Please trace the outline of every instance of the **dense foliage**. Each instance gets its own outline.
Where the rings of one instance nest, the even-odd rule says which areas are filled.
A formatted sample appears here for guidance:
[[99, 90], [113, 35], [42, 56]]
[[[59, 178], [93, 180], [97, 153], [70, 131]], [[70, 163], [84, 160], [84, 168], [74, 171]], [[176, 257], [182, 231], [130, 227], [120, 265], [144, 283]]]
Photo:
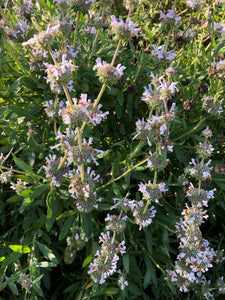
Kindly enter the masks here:
[[154, 0], [6, 0], [0, 3], [0, 172], [1, 192], [0, 209], [0, 299], [204, 299], [222, 299], [225, 292], [224, 272], [225, 198], [225, 141], [223, 96], [225, 91], [225, 6], [223, 0]]

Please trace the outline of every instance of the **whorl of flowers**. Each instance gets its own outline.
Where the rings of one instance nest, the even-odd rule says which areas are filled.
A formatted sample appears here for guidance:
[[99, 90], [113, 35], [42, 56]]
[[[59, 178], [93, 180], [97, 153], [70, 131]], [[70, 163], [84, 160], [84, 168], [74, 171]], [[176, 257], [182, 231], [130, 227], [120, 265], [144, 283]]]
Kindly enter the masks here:
[[96, 61], [96, 65], [94, 65], [93, 70], [97, 70], [97, 75], [99, 78], [100, 82], [109, 84], [110, 85], [116, 84], [123, 74], [123, 72], [126, 68], [126, 67], [119, 64], [115, 67], [111, 65], [104, 61], [100, 61], [102, 60], [99, 58], [97, 58]]
[[132, 10], [140, 5], [146, 1], [144, 0], [125, 0], [124, 3], [125, 7], [129, 10], [129, 9], [133, 9]]
[[160, 9], [160, 21], [162, 21], [164, 26], [169, 25], [177, 25], [179, 24], [181, 20], [181, 16], [177, 16], [175, 10], [170, 10], [170, 8], [166, 14], [164, 14]]
[[92, 149], [93, 138], [91, 137], [87, 140], [82, 138], [81, 145], [76, 141], [75, 140], [75, 139], [77, 135], [77, 131], [72, 132], [69, 128], [66, 128], [66, 135], [63, 135], [59, 130], [58, 132], [58, 136], [55, 138], [58, 139], [62, 142], [51, 148], [56, 148], [59, 149], [60, 147], [63, 152], [67, 155], [67, 159], [70, 163], [74, 163], [75, 165], [86, 164], [90, 163], [92, 160], [97, 166], [98, 164], [94, 156], [98, 153], [102, 153], [103, 151], [93, 148]]
[[218, 31], [217, 32], [221, 34], [223, 37], [225, 34], [225, 22], [219, 22], [221, 23], [215, 22], [214, 23], [214, 29]]
[[186, 0], [186, 4], [192, 8], [193, 9], [197, 7], [203, 6], [202, 0]]
[[216, 96], [212, 97], [204, 96], [203, 99], [203, 106], [202, 106], [204, 110], [208, 112], [209, 114], [216, 115], [223, 113], [222, 102], [223, 104], [223, 99], [219, 100], [218, 100]]
[[15, 190], [15, 191], [19, 196], [27, 187], [27, 182], [23, 181], [19, 178], [16, 183], [11, 182], [10, 184], [10, 188], [14, 190]]
[[28, 19], [30, 16], [32, 12], [33, 6], [32, 0], [24, 0], [19, 3], [16, 3], [19, 1], [14, 1], [15, 5], [16, 4], [13, 8], [17, 10], [18, 14], [23, 18], [23, 17]]
[[[151, 79], [151, 84], [149, 84], [147, 88], [145, 85], [143, 94], [141, 100], [145, 102], [151, 109], [154, 109], [160, 106], [162, 106], [162, 101], [163, 99], [171, 97], [174, 93], [178, 91], [178, 87], [177, 86], [178, 82], [167, 82], [169, 81], [165, 79], [165, 76], [156, 77], [153, 73], [151, 73], [152, 81]], [[173, 103], [170, 114], [172, 112], [175, 106]]]
[[53, 2], [57, 4], [59, 8], [60, 9], [65, 10], [65, 9], [69, 8], [68, 2], [70, 1], [68, 0], [53, 0]]
[[167, 126], [168, 119], [167, 121], [167, 115], [156, 116], [152, 115], [150, 120], [148, 119], [145, 121], [144, 119], [136, 121], [136, 130], [137, 134], [134, 137], [134, 139], [138, 137], [138, 138], [143, 140], [147, 139], [148, 145], [151, 146], [151, 142], [155, 142], [157, 137], [158, 138], [165, 136], [167, 133], [168, 124]]
[[57, 98], [56, 101], [50, 100], [45, 102], [45, 111], [48, 116], [52, 118], [54, 117], [58, 117], [60, 116], [60, 112], [64, 105], [64, 102], [63, 101], [59, 101], [59, 98]]
[[69, 187], [69, 192], [72, 198], [75, 198], [74, 203], [79, 211], [82, 212], [88, 213], [89, 212], [94, 208], [98, 208], [98, 206], [97, 202], [101, 202], [102, 198], [97, 198], [97, 194], [95, 190], [95, 185], [98, 180], [99, 176], [99, 175], [96, 176], [94, 171], [89, 167], [88, 166], [87, 171], [85, 174], [84, 179], [82, 179], [81, 174], [81, 166], [78, 166], [77, 170], [75, 174], [71, 175], [71, 181]]
[[218, 62], [212, 62], [212, 64], [211, 64], [214, 69], [216, 75], [220, 78], [225, 79], [225, 59], [221, 60], [223, 59], [219, 60]]
[[119, 21], [113, 14], [111, 17], [111, 22], [110, 27], [112, 28], [112, 32], [117, 36], [120, 38], [127, 40], [134, 36], [138, 37], [138, 35], [141, 31], [141, 29], [140, 28], [136, 28], [137, 26], [138, 25], [129, 19], [131, 18], [127, 18], [125, 22], [123, 20], [121, 16], [119, 16]]
[[127, 216], [122, 217], [115, 215], [111, 215], [107, 214], [107, 218], [106, 216], [105, 221], [107, 222], [106, 229], [111, 231], [116, 232], [118, 233], [123, 231], [126, 227], [126, 222]]
[[146, 205], [144, 201], [140, 200], [142, 201], [137, 201], [133, 210], [132, 211], [133, 215], [135, 219], [135, 222], [138, 226], [139, 224], [139, 230], [142, 230], [142, 228], [147, 227], [152, 223], [153, 219], [155, 216], [157, 211], [156, 211], [154, 206], [151, 206], [149, 209], [148, 205], [146, 210]]
[[3, 34], [12, 41], [16, 43], [23, 42], [25, 38], [26, 32], [26, 30], [31, 26], [27, 25], [26, 21], [21, 20], [16, 22], [16, 25], [10, 27], [3, 25], [5, 24], [4, 21], [0, 22], [0, 30], [2, 27]]
[[57, 159], [56, 155], [54, 154], [55, 155], [50, 155], [49, 158], [47, 156], [46, 159], [47, 165], [43, 166], [46, 172], [46, 177], [51, 179], [52, 182], [54, 186], [58, 187], [60, 186], [62, 181], [66, 178], [68, 178], [73, 171], [69, 169], [69, 165], [68, 162], [64, 163], [60, 169], [58, 169], [59, 166], [62, 161], [62, 158]]
[[88, 100], [87, 94], [81, 94], [80, 99], [75, 98], [71, 99], [73, 100], [73, 108], [71, 108], [70, 103], [66, 101], [66, 108], [62, 109], [61, 114], [62, 112], [62, 119], [65, 124], [75, 128], [77, 127], [81, 127], [84, 121], [85, 122], [89, 123], [95, 126], [101, 123], [101, 121], [105, 119], [109, 113], [108, 111], [104, 113], [101, 110], [102, 105], [100, 104], [96, 106], [98, 107], [94, 107], [95, 102], [93, 103], [89, 98]]
[[36, 49], [32, 49], [32, 55], [29, 62], [30, 68], [32, 71], [39, 72], [43, 72], [44, 68], [45, 70], [45, 66], [44, 64], [48, 56], [46, 50], [42, 50], [35, 48]]
[[164, 46], [160, 47], [162, 49], [158, 49], [160, 48], [156, 45], [153, 45], [153, 49], [154, 49], [151, 54], [153, 57], [157, 57], [159, 59], [163, 59], [168, 60], [170, 61], [174, 59], [177, 55], [173, 50], [167, 51], [166, 52], [166, 48]]
[[46, 49], [52, 45], [54, 41], [55, 31], [49, 26], [48, 26], [46, 31], [42, 31], [37, 34], [35, 34], [33, 38], [29, 39], [27, 42], [23, 42], [22, 45], [25, 46], [35, 47], [35, 46], [39, 48], [40, 49]]
[[69, 60], [66, 59], [66, 54], [63, 54], [62, 57], [62, 61], [53, 65], [52, 64], [44, 63], [44, 65], [48, 68], [46, 69], [47, 75], [47, 83], [51, 82], [50, 83], [51, 86], [54, 86], [55, 84], [60, 85], [66, 84], [71, 80], [73, 72], [74, 71], [76, 66], [73, 65], [71, 59]]
[[160, 199], [163, 195], [161, 194], [164, 193], [169, 190], [165, 187], [165, 183], [162, 182], [158, 184], [151, 183], [151, 181], [147, 182], [149, 183], [140, 183], [139, 186], [139, 191], [141, 191], [143, 195], [143, 197], [147, 200], [149, 200], [153, 202], [159, 203], [159, 197]]
[[76, 253], [85, 247], [85, 245], [88, 241], [88, 239], [84, 233], [80, 233], [79, 227], [77, 227], [73, 226], [70, 231], [70, 235], [66, 237], [67, 246], [65, 250], [64, 257], [64, 262], [67, 264], [72, 264], [76, 256]]
[[91, 276], [94, 282], [101, 284], [103, 284], [109, 276], [113, 275], [117, 270], [117, 263], [119, 259], [118, 253], [122, 255], [126, 253], [126, 249], [125, 242], [118, 243], [115, 239], [110, 237], [110, 233], [108, 230], [105, 235], [103, 232], [99, 238], [99, 242], [102, 243], [101, 248], [100, 250], [97, 250], [93, 263], [90, 263], [88, 272]]
[[190, 164], [194, 166], [192, 167], [188, 167], [185, 169], [185, 173], [186, 173], [193, 177], [197, 180], [201, 180], [201, 181], [212, 178], [210, 173], [213, 167], [209, 167], [209, 165], [211, 162], [211, 160], [204, 164], [202, 162], [198, 162], [196, 163], [195, 159], [192, 158]]
[[71, 5], [72, 10], [76, 12], [76, 11], [80, 11], [84, 14], [86, 14], [91, 7], [91, 5], [95, 3], [95, 0], [69, 0], [69, 1]]

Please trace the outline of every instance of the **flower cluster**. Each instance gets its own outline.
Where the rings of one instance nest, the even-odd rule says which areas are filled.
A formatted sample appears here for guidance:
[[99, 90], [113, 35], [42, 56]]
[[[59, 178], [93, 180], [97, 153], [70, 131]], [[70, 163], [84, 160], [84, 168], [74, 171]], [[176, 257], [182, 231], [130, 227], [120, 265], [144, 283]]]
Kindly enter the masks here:
[[27, 187], [27, 182], [23, 181], [19, 178], [16, 183], [11, 182], [10, 184], [10, 188], [14, 190], [15, 190], [15, 191], [19, 196]]
[[69, 187], [69, 192], [72, 198], [75, 198], [74, 203], [79, 211], [87, 213], [91, 211], [94, 208], [98, 208], [98, 202], [101, 202], [102, 200], [101, 198], [97, 198], [97, 194], [95, 190], [95, 185], [99, 178], [99, 175], [96, 176], [94, 171], [89, 167], [88, 166], [87, 171], [84, 175], [84, 178], [82, 178], [82, 173], [81, 166], [78, 166], [78, 167], [75, 174], [71, 174], [71, 181]]
[[192, 8], [193, 9], [197, 7], [203, 6], [202, 0], [186, 0], [186, 4]]
[[134, 36], [138, 37], [138, 33], [139, 34], [141, 30], [140, 28], [136, 28], [137, 26], [138, 25], [129, 19], [131, 18], [127, 18], [125, 22], [123, 20], [121, 16], [119, 16], [119, 22], [117, 19], [113, 14], [111, 17], [111, 25], [110, 25], [114, 34], [120, 38], [127, 40]]
[[100, 58], [97, 58], [96, 61], [96, 65], [94, 65], [93, 70], [97, 70], [97, 75], [99, 78], [100, 82], [105, 83], [112, 85], [117, 83], [119, 79], [123, 76], [123, 72], [126, 68], [126, 67], [119, 64], [115, 67], [103, 61], [102, 62]]
[[102, 243], [101, 248], [101, 249], [96, 252], [95, 256], [96, 256], [93, 262], [94, 263], [90, 263], [88, 272], [96, 283], [103, 284], [106, 280], [106, 279], [117, 271], [117, 263], [119, 259], [118, 253], [122, 255], [126, 253], [126, 249], [125, 242], [118, 243], [115, 239], [110, 237], [110, 233], [108, 230], [105, 235], [103, 232], [99, 238], [99, 242]]
[[224, 79], [225, 77], [225, 60], [220, 59], [218, 62], [214, 62], [211, 64], [213, 68], [216, 75], [220, 78]]
[[66, 104], [66, 108], [62, 109], [61, 114], [62, 112], [62, 119], [65, 124], [75, 128], [78, 127], [82, 126], [83, 122], [86, 122], [91, 124], [95, 126], [96, 125], [101, 123], [101, 121], [105, 119], [108, 114], [108, 112], [103, 113], [101, 110], [102, 105], [98, 104], [96, 108], [95, 105], [95, 101], [94, 103], [89, 99], [87, 98], [87, 94], [81, 94], [80, 99], [75, 98], [71, 99], [73, 100], [73, 108], [67, 100]]
[[[57, 160], [57, 156], [54, 154], [55, 155], [50, 155], [49, 158], [47, 156], [46, 159], [47, 165], [43, 166], [46, 172], [46, 177], [51, 179], [51, 183], [52, 182], [54, 186], [58, 187], [60, 186], [62, 181], [66, 178], [68, 178], [73, 171], [69, 169], [69, 163], [67, 162], [63, 163], [62, 158], [58, 158]], [[59, 166], [59, 165], [61, 165], [60, 169]]]
[[[209, 157], [212, 154], [207, 151], [209, 150], [205, 148], [203, 156], [201, 151], [200, 154], [202, 158], [200, 163], [196, 164], [192, 158], [193, 169], [189, 169], [189, 173], [192, 177], [197, 178], [199, 183], [196, 189], [191, 182], [186, 194], [191, 203], [190, 207], [186, 202], [186, 207], [182, 213], [183, 216], [176, 225], [177, 236], [180, 240], [180, 244], [179, 246], [180, 252], [177, 257], [174, 270], [169, 270], [167, 278], [168, 279], [179, 287], [180, 291], [187, 292], [192, 289], [196, 285], [206, 287], [209, 283], [206, 277], [206, 272], [213, 267], [213, 262], [218, 262], [217, 257], [221, 256], [219, 252], [210, 247], [209, 242], [203, 238], [200, 228], [201, 225], [207, 217], [207, 211], [203, 208], [208, 206], [208, 200], [214, 198], [215, 189], [208, 191], [201, 189], [201, 182], [206, 178], [210, 177], [210, 173], [211, 168], [207, 167], [210, 161], [204, 164], [204, 159]], [[207, 138], [212, 134], [208, 128], [202, 132], [205, 139], [203, 146], [208, 144]], [[207, 298], [208, 293], [203, 292], [203, 296]], [[205, 171], [207, 174], [203, 175]]]
[[66, 243], [67, 241], [67, 246], [65, 250], [64, 257], [64, 262], [67, 264], [72, 264], [76, 256], [76, 253], [84, 248], [86, 243], [88, 242], [88, 238], [86, 236], [82, 231], [80, 234], [79, 227], [77, 226], [73, 226], [70, 230], [70, 234], [71, 235], [67, 236]]
[[[153, 82], [147, 86], [149, 87], [144, 87], [145, 90], [142, 95], [141, 100], [148, 104], [151, 109], [154, 109], [162, 105], [162, 101], [164, 98], [168, 98], [172, 96], [178, 90], [177, 86], [178, 82], [168, 82], [165, 78], [165, 76], [158, 77], [160, 78], [155, 77], [153, 73], [151, 73], [152, 81]], [[175, 103], [172, 107], [174, 108]]]
[[168, 11], [165, 15], [160, 9], [160, 21], [162, 21], [164, 25], [172, 24], [170, 25], [174, 24], [175, 26], [179, 24], [181, 20], [181, 16], [176, 16], [176, 14], [175, 10], [168, 10]]
[[140, 5], [146, 1], [144, 0], [125, 0], [124, 3], [125, 7], [129, 10], [129, 9], [133, 9], [132, 10]]
[[167, 51], [165, 47], [163, 46], [162, 45], [161, 50], [159, 49], [157, 45], [153, 45], [153, 49], [154, 49], [151, 54], [153, 57], [157, 57], [159, 59], [163, 59], [168, 60], [170, 61], [174, 59], [177, 55], [173, 50]]
[[27, 42], [23, 42], [22, 45], [25, 46], [29, 46], [33, 48], [35, 48], [35, 46], [40, 49], [46, 49], [52, 45], [54, 41], [54, 37], [56, 33], [52, 29], [49, 25], [46, 31], [42, 31], [37, 34], [34, 35], [33, 38], [29, 39]]
[[4, 35], [13, 42], [17, 43], [22, 42], [24, 41], [26, 34], [27, 29], [31, 27], [23, 20], [19, 21], [17, 21], [16, 25], [7, 26], [4, 21], [0, 22], [0, 27], [2, 30]]
[[162, 182], [158, 184], [154, 184], [149, 181], [148, 183], [140, 183], [139, 186], [139, 191], [141, 191], [143, 195], [143, 197], [147, 200], [153, 201], [154, 202], [159, 203], [159, 198], [163, 197], [162, 196], [162, 193], [164, 193], [169, 190], [167, 188], [166, 190], [165, 183]]
[[63, 107], [64, 106], [64, 102], [63, 101], [59, 101], [59, 99], [58, 97], [55, 101], [51, 100], [45, 102], [45, 111], [49, 118], [50, 117], [59, 117], [60, 115], [60, 113], [59, 113]]
[[63, 54], [62, 57], [62, 61], [59, 63], [55, 63], [54, 65], [46, 63], [43, 64], [48, 68], [46, 69], [47, 75], [47, 83], [50, 83], [51, 88], [54, 90], [56, 86], [64, 85], [65, 84], [69, 83], [72, 77], [73, 71], [74, 71], [76, 66], [73, 65], [71, 59], [69, 60], [66, 59], [66, 54]]
[[71, 5], [72, 11], [73, 9], [76, 13], [76, 11], [80, 11], [84, 14], [86, 14], [91, 7], [95, 2], [95, 0], [69, 0]]
[[222, 106], [223, 98], [222, 100], [218, 100], [216, 96], [212, 97], [204, 96], [203, 99], [203, 109], [207, 111], [209, 114], [216, 115], [223, 113], [223, 109]]

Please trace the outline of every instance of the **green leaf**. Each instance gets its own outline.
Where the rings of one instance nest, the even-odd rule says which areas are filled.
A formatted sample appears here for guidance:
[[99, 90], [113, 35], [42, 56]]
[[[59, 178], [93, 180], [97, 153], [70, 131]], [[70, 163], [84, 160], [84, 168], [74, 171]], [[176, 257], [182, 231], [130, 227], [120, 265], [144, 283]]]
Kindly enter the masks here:
[[33, 229], [35, 230], [38, 230], [42, 227], [46, 220], [46, 216], [45, 215], [41, 216], [33, 225]]
[[123, 92], [119, 92], [118, 96], [117, 94], [117, 99], [121, 107], [122, 105], [123, 107], [124, 100], [124, 96]]
[[145, 234], [146, 238], [146, 242], [147, 248], [150, 254], [152, 255], [152, 234], [149, 228], [147, 228]]
[[49, 4], [50, 4], [48, 0], [46, 4], [46, 1], [42, 0], [38, 0], [41, 5], [46, 9], [48, 10], [52, 13], [54, 13], [53, 9], [51, 8], [54, 6], [50, 7]]
[[142, 295], [142, 293], [140, 289], [135, 285], [133, 283], [129, 282], [128, 287], [127, 286], [128, 290], [132, 293], [130, 294], [137, 296]]
[[68, 233], [74, 220], [74, 216], [70, 216], [72, 217], [68, 217], [64, 223], [61, 229], [59, 237], [59, 241], [63, 239]]
[[48, 232], [50, 231], [54, 223], [57, 216], [58, 206], [58, 199], [56, 197], [56, 193], [54, 191], [50, 191], [47, 198], [46, 203], [48, 208], [47, 210], [46, 227], [46, 228]]
[[89, 214], [84, 214], [86, 215], [83, 215], [82, 219], [81, 228], [83, 231], [87, 236], [88, 237], [90, 237], [93, 231], [93, 224], [91, 218], [93, 217]]
[[15, 162], [16, 165], [22, 170], [27, 173], [33, 173], [33, 171], [29, 165], [25, 163], [22, 159], [18, 158], [13, 154], [13, 158]]
[[2, 263], [1, 266], [4, 269], [7, 265], [7, 267], [12, 263], [16, 262], [21, 255], [21, 253], [17, 252], [14, 252], [10, 253]]
[[129, 265], [130, 267], [129, 262], [130, 264], [129, 255], [127, 254], [125, 255], [123, 255], [123, 262], [124, 268], [127, 274], [128, 272], [129, 274]]
[[16, 194], [6, 200], [7, 203], [16, 204], [20, 204], [21, 202], [24, 198], [23, 197], [18, 195], [19, 194]]
[[13, 293], [18, 296], [19, 294], [18, 288], [17, 287], [15, 283], [13, 282], [8, 284]]
[[121, 153], [119, 152], [117, 152], [117, 156], [114, 162], [112, 172], [112, 177], [115, 178], [119, 172], [121, 157]]
[[69, 210], [67, 211], [66, 211], [59, 215], [56, 219], [56, 220], [60, 220], [62, 218], [69, 217], [74, 215], [77, 213], [73, 210]]
[[9, 245], [9, 247], [12, 251], [20, 253], [30, 253], [31, 251], [31, 249], [29, 247], [21, 245]]
[[35, 199], [43, 194], [44, 194], [45, 191], [49, 189], [50, 185], [49, 183], [45, 184], [35, 186], [34, 190], [29, 196], [31, 199]]
[[56, 264], [51, 262], [45, 261], [41, 262], [39, 262], [35, 264], [36, 267], [40, 267], [44, 268], [51, 267], [55, 267], [58, 265]]
[[48, 259], [55, 264], [58, 264], [58, 260], [54, 254], [51, 249], [50, 249], [45, 245], [37, 241], [35, 242], [38, 247], [46, 259]]
[[93, 255], [92, 254], [88, 256], [84, 261], [82, 267], [84, 268], [92, 261]]
[[36, 284], [37, 283], [43, 278], [44, 274], [42, 274], [36, 278], [35, 279], [32, 283], [32, 284]]
[[144, 279], [144, 283], [143, 284], [144, 289], [146, 289], [149, 284], [150, 284], [152, 276], [151, 277], [152, 271], [152, 270], [148, 268], [145, 275]]
[[223, 190], [225, 190], [225, 183], [220, 182], [216, 180], [215, 183]]

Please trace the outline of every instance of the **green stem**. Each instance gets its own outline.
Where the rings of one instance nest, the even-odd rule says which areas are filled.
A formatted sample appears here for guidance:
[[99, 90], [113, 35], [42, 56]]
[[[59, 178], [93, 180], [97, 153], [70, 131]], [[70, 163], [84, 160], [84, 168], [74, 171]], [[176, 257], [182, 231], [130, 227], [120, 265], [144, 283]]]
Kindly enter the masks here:
[[76, 46], [77, 37], [79, 25], [81, 14], [80, 10], [79, 12], [78, 10], [77, 15], [76, 25], [75, 29], [73, 43], [73, 48], [77, 47]]
[[[57, 123], [55, 119], [54, 120], [54, 131], [56, 137], [57, 135]], [[57, 103], [58, 95], [56, 95], [54, 103], [54, 109], [58, 108], [57, 107]]]
[[[3, 169], [8, 171], [12, 171], [12, 172], [20, 174], [28, 176], [27, 175], [27, 173], [25, 172], [10, 168], [4, 166], [0, 166], [0, 169]], [[31, 174], [31, 175], [44, 180], [47, 178], [34, 174]]]
[[57, 123], [55, 119], [54, 121], [54, 131], [56, 137], [57, 135]]
[[121, 40], [119, 40], [117, 47], [114, 54], [113, 58], [111, 62], [111, 66], [113, 66], [115, 62], [116, 57], [118, 53], [121, 43]]
[[63, 88], [67, 99], [70, 105], [70, 108], [73, 109], [73, 105], [71, 97], [67, 88], [65, 84], [63, 84]]
[[173, 230], [164, 224], [156, 220], [157, 223], [169, 231], [174, 234], [176, 234], [176, 232], [177, 231]]
[[24, 67], [18, 59], [19, 58], [15, 55], [15, 51], [17, 53], [15, 49], [10, 45], [4, 37], [2, 38], [3, 42], [3, 43], [9, 54], [17, 64], [24, 72], [25, 73], [28, 75], [29, 75], [29, 73]]
[[213, 104], [215, 104], [218, 99], [219, 93], [220, 93], [220, 89], [222, 85], [222, 80], [219, 80], [216, 90], [217, 90], [216, 94], [213, 101]]
[[102, 86], [102, 87], [95, 102], [93, 106], [93, 108], [96, 108], [98, 104], [101, 99], [102, 96], [104, 92], [106, 87], [106, 83], [105, 82]]
[[142, 248], [146, 254], [150, 259], [162, 273], [165, 274], [165, 272], [155, 260], [150, 254], [143, 246]]
[[146, 162], [147, 162], [148, 158], [147, 158], [143, 160], [134, 166], [129, 169], [121, 175], [119, 177], [112, 179], [107, 183], [97, 188], [96, 187], [96, 191], [104, 188], [108, 186], [114, 182], [119, 180], [129, 173], [130, 172]]
[[157, 175], [157, 171], [155, 169], [154, 174], [153, 185], [155, 186], [156, 185]]
[[100, 34], [101, 29], [100, 27], [97, 31], [95, 38], [93, 43], [90, 57], [92, 57], [93, 53], [94, 53], [97, 42]]
[[143, 211], [143, 215], [145, 215], [147, 211], [149, 205], [151, 201], [151, 199], [147, 200], [147, 202]]
[[13, 32], [14, 30], [14, 29], [12, 25], [8, 20], [7, 16], [5, 15], [4, 11], [1, 6], [0, 4], [0, 14], [6, 23], [10, 28]]
[[[77, 127], [78, 133], [78, 140], [80, 153], [82, 154], [82, 138], [81, 131], [79, 127]], [[84, 179], [84, 164], [81, 164], [81, 180], [83, 183]]]
[[53, 61], [56, 66], [57, 64], [57, 62], [55, 58], [51, 48], [49, 47], [48, 49]]
[[197, 125], [196, 125], [190, 130], [177, 138], [172, 141], [175, 142], [183, 138], [183, 137], [187, 137], [185, 136], [189, 135], [198, 129], [201, 125], [206, 119], [207, 118], [204, 118], [200, 120]]
[[60, 170], [63, 165], [65, 162], [67, 158], [67, 153], [63, 158], [59, 165], [58, 166], [57, 170]]
[[135, 158], [135, 156], [141, 148], [144, 142], [145, 141], [141, 140], [135, 149], [128, 157], [128, 161], [131, 160], [134, 156]]

